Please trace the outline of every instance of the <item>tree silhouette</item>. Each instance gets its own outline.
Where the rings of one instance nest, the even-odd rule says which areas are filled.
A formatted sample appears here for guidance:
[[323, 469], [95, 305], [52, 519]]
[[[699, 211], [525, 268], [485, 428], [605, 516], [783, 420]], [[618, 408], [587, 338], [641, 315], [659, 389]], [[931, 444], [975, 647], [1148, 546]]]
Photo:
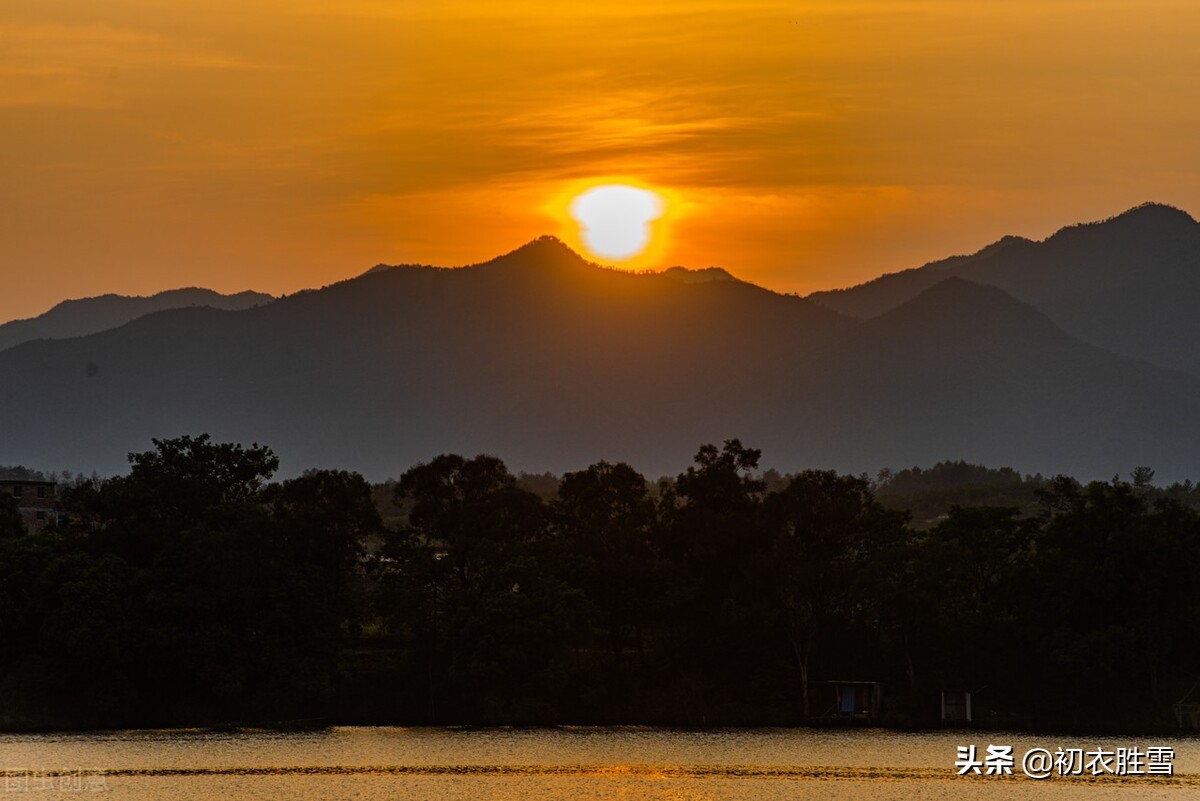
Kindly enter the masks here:
[[24, 533], [24, 526], [16, 500], [10, 495], [0, 494], [0, 538], [17, 537]]
[[858, 590], [865, 589], [877, 596], [887, 577], [876, 574], [874, 585], [863, 589], [856, 578], [873, 556], [903, 538], [905, 516], [884, 510], [873, 498], [867, 479], [840, 475], [830, 471], [806, 471], [794, 477], [785, 488], [766, 498], [766, 513], [771, 533], [770, 560], [766, 562], [773, 623], [785, 638], [801, 676], [803, 718], [812, 715], [810, 688], [812, 658], [828, 645], [833, 629], [853, 615], [856, 607], [872, 595], [857, 595]]
[[665, 588], [661, 558], [654, 537], [658, 523], [655, 503], [649, 494], [645, 478], [628, 465], [599, 462], [582, 471], [566, 474], [560, 483], [557, 502], [553, 506], [554, 524], [566, 541], [566, 548], [584, 558], [584, 563], [576, 580], [597, 607], [597, 625], [605, 633], [618, 665], [623, 650], [632, 638], [640, 657], [644, 657], [644, 631], [658, 613]]

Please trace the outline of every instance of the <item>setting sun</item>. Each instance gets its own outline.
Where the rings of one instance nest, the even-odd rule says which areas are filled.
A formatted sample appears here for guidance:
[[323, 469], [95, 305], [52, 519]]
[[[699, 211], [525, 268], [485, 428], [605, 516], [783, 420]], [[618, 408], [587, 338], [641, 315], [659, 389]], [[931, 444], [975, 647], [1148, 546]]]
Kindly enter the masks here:
[[595, 187], [577, 196], [570, 206], [571, 216], [580, 223], [582, 240], [593, 255], [621, 260], [632, 258], [643, 252], [651, 240], [652, 232], [650, 223], [662, 215], [663, 203], [659, 196], [648, 190], [622, 185], [606, 185]]

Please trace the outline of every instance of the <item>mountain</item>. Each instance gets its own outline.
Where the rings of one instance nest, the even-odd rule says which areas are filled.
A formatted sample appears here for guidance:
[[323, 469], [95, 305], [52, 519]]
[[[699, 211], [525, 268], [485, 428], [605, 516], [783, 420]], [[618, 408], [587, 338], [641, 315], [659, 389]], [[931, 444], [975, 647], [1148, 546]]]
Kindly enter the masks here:
[[900, 306], [864, 323], [861, 333], [835, 352], [839, 367], [830, 365], [839, 392], [829, 400], [839, 411], [831, 418], [854, 421], [853, 435], [832, 442], [858, 464], [906, 465], [934, 463], [945, 458], [1018, 466], [1026, 472], [1063, 473], [1085, 478], [1107, 478], [1140, 465], [1162, 465], [1164, 479], [1191, 477], [1200, 471], [1194, 452], [1200, 441], [1200, 424], [1186, 420], [1200, 405], [1200, 379], [1100, 350], [1069, 335], [1039, 311], [999, 289], [952, 277], [941, 281]]
[[227, 295], [200, 288], [187, 288], [166, 291], [150, 296], [124, 296], [109, 294], [98, 297], [64, 301], [38, 317], [13, 321], [0, 325], [0, 351], [32, 339], [59, 339], [84, 336], [118, 326], [149, 313], [170, 309], [198, 306], [232, 310], [243, 309], [275, 300], [272, 296], [250, 291]]
[[242, 311], [190, 308], [153, 313], [114, 329], [81, 338], [32, 341], [0, 353], [0, 416], [23, 422], [0, 433], [0, 461], [112, 473], [125, 470], [125, 453], [150, 447], [150, 438], [208, 431], [219, 440], [269, 443], [280, 455], [285, 476], [315, 466], [353, 468], [380, 479], [443, 452], [495, 453], [516, 469], [565, 471], [602, 459], [627, 460], [651, 476], [680, 471], [702, 443], [735, 437], [764, 450], [766, 463], [784, 469], [825, 466], [854, 472], [948, 459], [1012, 465], [1022, 470], [1105, 478], [1147, 463], [1163, 478], [1194, 476], [1200, 433], [1200, 380], [1085, 345], [1056, 326], [1044, 314], [998, 289], [955, 278], [938, 283], [885, 314], [863, 321], [735, 279], [682, 281], [665, 274], [632, 274], [589, 264], [555, 239], [543, 238], [489, 262], [464, 268], [395, 267]]
[[869, 319], [897, 306], [950, 275], [998, 287], [1044, 312], [1065, 330], [1087, 342], [1120, 354], [1200, 375], [1200, 315], [1195, 312], [1200, 299], [1200, 223], [1179, 209], [1159, 204], [1144, 204], [1108, 220], [1064, 228], [1042, 242], [1009, 236], [972, 255], [956, 257], [879, 278], [849, 289], [815, 293], [809, 298], [848, 315]]

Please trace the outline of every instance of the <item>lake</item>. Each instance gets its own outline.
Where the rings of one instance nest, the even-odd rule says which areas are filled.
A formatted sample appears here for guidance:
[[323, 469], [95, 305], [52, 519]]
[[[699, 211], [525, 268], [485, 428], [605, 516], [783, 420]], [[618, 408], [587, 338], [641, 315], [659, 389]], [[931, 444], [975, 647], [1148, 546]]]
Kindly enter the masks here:
[[[6, 791], [39, 798], [176, 799], [180, 801], [231, 801], [235, 799], [486, 800], [619, 799], [623, 801], [717, 801], [749, 799], [990, 799], [1200, 799], [1200, 739], [1164, 737], [1102, 738], [967, 731], [904, 733], [879, 730], [743, 729], [687, 731], [637, 727], [568, 727], [549, 729], [497, 729], [337, 727], [309, 732], [172, 730], [0, 735], [0, 761]], [[1172, 748], [1174, 776], [1150, 775], [1053, 776], [1040, 782], [1021, 773], [1022, 755], [1034, 748], [1098, 750]], [[981, 761], [989, 745], [1011, 745], [1016, 756], [1014, 776], [956, 775], [957, 747], [975, 744]]]

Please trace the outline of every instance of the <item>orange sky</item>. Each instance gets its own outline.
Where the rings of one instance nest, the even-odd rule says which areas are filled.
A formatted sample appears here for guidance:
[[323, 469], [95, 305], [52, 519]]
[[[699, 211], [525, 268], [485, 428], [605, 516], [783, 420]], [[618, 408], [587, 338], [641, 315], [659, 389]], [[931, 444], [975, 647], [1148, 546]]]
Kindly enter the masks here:
[[0, 320], [37, 314], [64, 297], [114, 292], [142, 294], [184, 285], [286, 292], [354, 275], [379, 262], [461, 264], [487, 259], [546, 232], [579, 241], [564, 207], [572, 192], [598, 179], [618, 177], [665, 190], [670, 212], [655, 228], [660, 265], [725, 266], [734, 274], [786, 292], [839, 286], [984, 245], [1007, 232], [1042, 238], [1061, 225], [1108, 216], [1148, 199], [1168, 202], [1200, 215], [1200, 4], [1192, 0], [677, 2], [416, 0], [204, 0], [7, 0], [0, 9], [0, 239], [4, 247]]

